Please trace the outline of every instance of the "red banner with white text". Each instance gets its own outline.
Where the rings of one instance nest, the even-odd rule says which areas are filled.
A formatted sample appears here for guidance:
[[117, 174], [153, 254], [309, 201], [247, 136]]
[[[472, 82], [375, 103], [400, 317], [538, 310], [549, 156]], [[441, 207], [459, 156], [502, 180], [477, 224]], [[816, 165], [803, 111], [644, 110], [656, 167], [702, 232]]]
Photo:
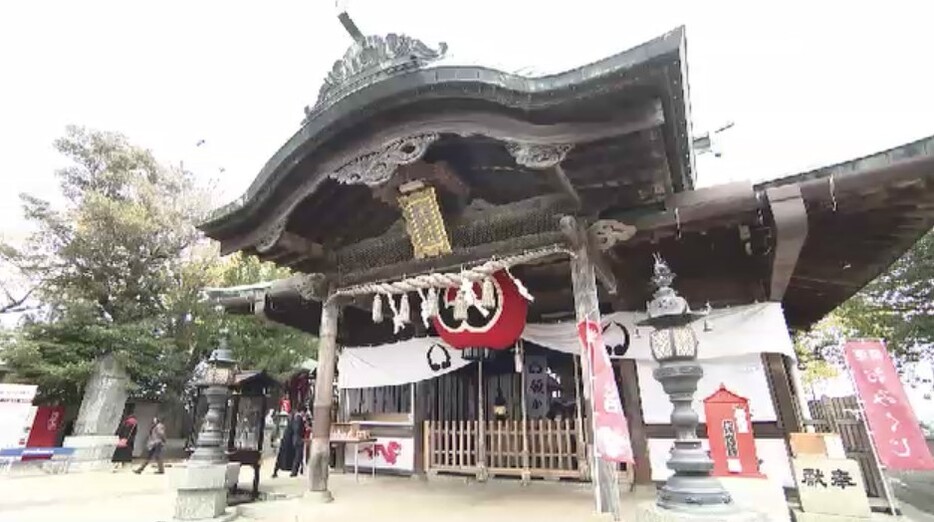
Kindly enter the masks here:
[[881, 340], [847, 341], [844, 350], [846, 360], [856, 387], [856, 391], [862, 402], [866, 419], [878, 452], [879, 458], [883, 465], [892, 470], [934, 470], [934, 460], [928, 448], [914, 412], [910, 405], [892, 360]]
[[593, 394], [592, 398], [594, 421], [594, 450], [597, 456], [608, 461], [633, 463], [633, 454], [627, 420], [623, 411], [614, 374], [609, 356], [605, 348], [600, 325], [592, 321], [583, 321], [578, 324], [578, 331], [582, 345], [582, 353], [590, 363], [590, 369], [593, 386]]

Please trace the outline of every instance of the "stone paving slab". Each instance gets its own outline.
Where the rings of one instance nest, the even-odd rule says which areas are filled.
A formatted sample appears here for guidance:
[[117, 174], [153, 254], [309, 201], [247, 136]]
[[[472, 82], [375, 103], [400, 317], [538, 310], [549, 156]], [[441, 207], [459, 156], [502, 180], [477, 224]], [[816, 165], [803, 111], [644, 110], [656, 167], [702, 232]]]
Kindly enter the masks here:
[[[319, 504], [303, 498], [307, 485], [307, 476], [270, 478], [265, 466], [260, 488], [273, 500], [239, 506], [242, 521], [309, 522], [399, 521], [414, 522], [472, 522], [567, 521], [610, 520], [609, 516], [595, 514], [591, 489], [589, 484], [537, 482], [525, 487], [512, 480], [497, 480], [485, 483], [451, 477], [436, 477], [428, 482], [406, 478], [361, 475], [356, 482], [352, 474], [333, 474], [330, 481], [335, 500], [328, 504]], [[138, 476], [126, 470], [117, 473], [103, 472], [0, 479], [0, 522], [34, 522], [56, 520], [72, 522], [167, 522], [172, 518], [175, 497], [167, 475], [157, 475], [150, 471]], [[624, 497], [622, 520], [635, 520], [639, 503], [652, 500], [655, 488], [639, 488]], [[244, 468], [240, 481], [244, 487], [251, 482], [252, 470]], [[916, 518], [906, 509], [906, 513], [913, 516], [902, 521], [928, 522], [928, 518]], [[895, 519], [875, 514], [872, 520], [885, 521]]]

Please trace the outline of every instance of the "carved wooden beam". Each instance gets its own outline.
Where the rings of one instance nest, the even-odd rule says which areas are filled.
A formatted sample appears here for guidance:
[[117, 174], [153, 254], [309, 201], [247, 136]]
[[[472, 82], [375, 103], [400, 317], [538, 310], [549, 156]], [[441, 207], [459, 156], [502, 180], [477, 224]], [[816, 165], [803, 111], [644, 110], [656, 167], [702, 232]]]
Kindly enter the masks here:
[[[423, 181], [446, 193], [454, 195], [458, 201], [459, 205], [464, 205], [469, 198], [470, 189], [447, 162], [441, 161], [434, 163], [428, 163], [420, 160], [411, 164], [399, 166], [392, 177], [385, 184], [370, 187], [375, 197], [390, 206], [398, 208], [399, 187], [413, 181]], [[456, 211], [460, 209], [450, 209]]]
[[807, 211], [802, 198], [800, 187], [795, 184], [766, 189], [766, 193], [771, 207], [776, 230], [776, 239], [775, 252], [772, 265], [772, 271], [769, 298], [774, 301], [781, 301], [793, 275], [800, 253], [806, 239], [808, 231]]
[[547, 171], [549, 175], [549, 180], [552, 185], [579, 209], [582, 205], [580, 196], [562, 168], [560, 164], [574, 145], [568, 144], [543, 145], [531, 143], [517, 142], [506, 142], [506, 148], [514, 158], [517, 164], [533, 169]]
[[302, 261], [314, 258], [323, 258], [327, 256], [327, 251], [323, 245], [309, 240], [297, 234], [289, 232], [284, 232], [279, 241], [278, 246], [294, 253], [301, 255], [293, 261], [296, 262]]
[[564, 171], [560, 164], [553, 166], [549, 171], [551, 183], [574, 204], [575, 208], [580, 209], [582, 206], [581, 198]]
[[588, 256], [593, 264], [596, 277], [606, 289], [609, 294], [616, 295], [618, 290], [617, 280], [611, 266], [603, 254], [590, 239], [586, 230], [578, 220], [572, 216], [563, 216], [560, 221], [560, 227], [563, 234], [574, 249], [587, 248]]

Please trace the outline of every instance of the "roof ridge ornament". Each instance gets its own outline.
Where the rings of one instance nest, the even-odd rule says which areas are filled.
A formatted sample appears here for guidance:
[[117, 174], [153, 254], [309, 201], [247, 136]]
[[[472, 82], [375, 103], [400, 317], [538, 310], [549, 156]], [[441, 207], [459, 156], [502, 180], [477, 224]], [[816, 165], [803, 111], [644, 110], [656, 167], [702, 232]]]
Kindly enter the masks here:
[[431, 62], [441, 58], [446, 54], [447, 44], [441, 41], [436, 50], [417, 39], [403, 34], [391, 33], [384, 36], [374, 35], [364, 36], [347, 13], [343, 11], [337, 16], [354, 41], [342, 58], [336, 61], [320, 88], [317, 101], [313, 107], [305, 107], [306, 122], [314, 115], [350, 93], [390, 77], [406, 72], [419, 69]]

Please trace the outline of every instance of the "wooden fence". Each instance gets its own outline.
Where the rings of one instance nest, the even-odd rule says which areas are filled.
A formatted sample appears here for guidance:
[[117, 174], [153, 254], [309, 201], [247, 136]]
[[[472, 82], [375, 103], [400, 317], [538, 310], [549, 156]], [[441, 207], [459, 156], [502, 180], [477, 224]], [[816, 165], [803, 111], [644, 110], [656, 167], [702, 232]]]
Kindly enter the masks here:
[[861, 469], [867, 493], [871, 497], [880, 497], [884, 496], [883, 479], [874, 461], [870, 439], [865, 425], [859, 414], [859, 406], [855, 396], [833, 398], [824, 397], [820, 400], [808, 401], [813, 420], [811, 424], [820, 432], [835, 433], [840, 435], [847, 458], [857, 461]]
[[557, 420], [539, 419], [529, 421], [524, 428], [521, 420], [489, 421], [483, 423], [483, 445], [480, 444], [481, 423], [477, 421], [426, 421], [424, 433], [425, 464], [429, 471], [440, 472], [478, 473], [482, 466], [490, 475], [521, 476], [526, 469], [533, 478], [586, 478], [586, 466], [581, 466], [584, 461], [584, 444], [580, 442], [579, 435], [582, 431], [576, 420], [568, 419]]

